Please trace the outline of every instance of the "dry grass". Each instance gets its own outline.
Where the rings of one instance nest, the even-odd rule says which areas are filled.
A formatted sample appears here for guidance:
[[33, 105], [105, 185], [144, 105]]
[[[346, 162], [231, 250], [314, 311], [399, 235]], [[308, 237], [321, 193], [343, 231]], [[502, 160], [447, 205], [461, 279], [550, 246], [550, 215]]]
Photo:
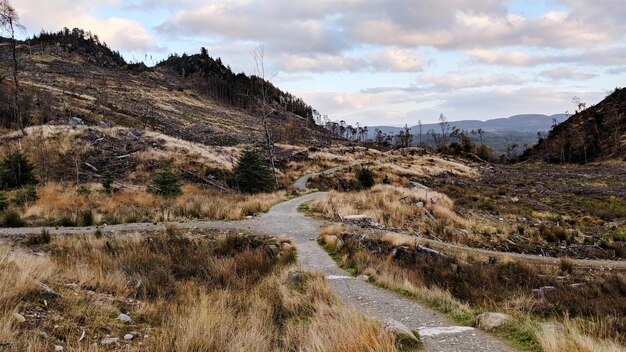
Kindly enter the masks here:
[[[268, 237], [255, 237], [230, 234], [204, 236], [154, 233], [150, 234], [96, 238], [90, 236], [53, 238], [52, 242], [36, 249], [45, 252], [46, 256], [36, 256], [16, 247], [12, 251], [4, 247], [0, 253], [1, 278], [0, 295], [0, 341], [13, 350], [50, 351], [58, 344], [71, 351], [98, 351], [112, 349], [99, 343], [105, 337], [120, 337], [117, 348], [132, 351], [238, 351], [249, 350], [272, 351], [395, 351], [395, 337], [382, 333], [381, 324], [365, 317], [340, 304], [327, 286], [322, 276], [300, 271], [295, 279], [286, 278], [296, 254], [281, 241]], [[44, 282], [57, 292], [52, 295], [42, 293], [38, 282]], [[283, 249], [278, 256], [271, 256], [267, 249], [271, 243]], [[19, 311], [26, 319], [25, 323], [17, 324], [12, 314]], [[121, 313], [130, 315], [133, 322], [125, 323], [115, 318]], [[121, 337], [131, 332], [137, 337], [125, 343]], [[78, 341], [84, 331], [85, 338]]]
[[[388, 227], [407, 228], [424, 231], [436, 223], [445, 226], [463, 226], [466, 222], [452, 210], [454, 205], [447, 196], [437, 192], [418, 189], [408, 189], [396, 186], [386, 185], [377, 185], [370, 189], [358, 192], [343, 193], [332, 191], [310, 203], [311, 210], [331, 219], [338, 219], [350, 215], [362, 214], [370, 216], [373, 220]], [[420, 201], [424, 207], [417, 206]], [[431, 215], [437, 220], [432, 221]]]
[[[319, 238], [323, 241], [328, 238], [341, 240], [342, 247], [327, 247], [334, 251], [341, 266], [358, 274], [366, 274], [378, 284], [405, 294], [449, 315], [462, 324], [473, 324], [475, 315], [483, 311], [499, 311], [512, 315], [515, 321], [497, 332], [514, 341], [522, 347], [534, 350], [543, 349], [549, 351], [624, 351], [626, 321], [621, 313], [625, 308], [626, 276], [618, 273], [609, 273], [590, 275], [586, 272], [577, 272], [568, 268], [566, 263], [560, 267], [527, 264], [514, 259], [493, 261], [490, 257], [484, 260], [466, 256], [462, 259], [446, 256], [437, 256], [420, 251], [414, 246], [420, 242], [412, 237], [394, 233], [370, 232], [364, 237], [361, 233], [353, 233], [346, 227], [333, 226], [322, 230]], [[540, 323], [546, 319], [555, 320], [561, 323], [562, 328], [544, 330]], [[551, 291], [546, 291], [544, 299], [535, 298], [532, 293], [533, 289], [546, 286], [556, 287]]]
[[436, 155], [422, 155], [417, 154], [413, 155], [396, 155], [390, 160], [377, 163], [380, 168], [378, 172], [386, 174], [392, 179], [405, 184], [410, 179], [415, 177], [420, 178], [425, 178], [437, 176], [445, 173], [468, 178], [477, 178], [479, 175], [478, 171], [465, 163]]
[[564, 351], [573, 352], [621, 352], [626, 351], [626, 348], [612, 341], [593, 337], [582, 333], [576, 323], [566, 318], [561, 329], [553, 326], [547, 325], [537, 331], [537, 337], [540, 343], [542, 349], [546, 352], [560, 352]]
[[190, 184], [183, 185], [182, 195], [175, 199], [165, 199], [148, 193], [141, 189], [124, 189], [109, 195], [99, 191], [100, 185], [91, 185], [92, 192], [88, 195], [82, 195], [77, 192], [77, 187], [51, 183], [38, 188], [39, 199], [23, 208], [23, 216], [33, 224], [58, 224], [91, 225], [84, 222], [85, 213], [93, 215], [93, 224], [105, 223], [110, 224], [118, 223], [168, 221], [195, 219], [226, 220], [236, 220], [252, 215], [268, 211], [270, 207], [288, 197], [286, 191], [264, 194], [250, 195], [235, 193], [224, 193]]

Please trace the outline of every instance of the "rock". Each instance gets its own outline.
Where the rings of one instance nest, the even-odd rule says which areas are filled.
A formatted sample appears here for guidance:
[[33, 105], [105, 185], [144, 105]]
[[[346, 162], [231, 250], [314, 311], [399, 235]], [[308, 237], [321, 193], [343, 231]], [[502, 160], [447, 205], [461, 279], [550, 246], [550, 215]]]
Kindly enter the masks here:
[[123, 337], [125, 341], [129, 341], [133, 339], [135, 337], [131, 334], [127, 334]]
[[481, 314], [476, 317], [476, 326], [481, 329], [487, 331], [491, 331], [496, 329], [502, 326], [511, 320], [512, 320], [512, 317], [506, 314], [502, 313], [487, 312]]
[[271, 244], [267, 246], [267, 247], [272, 256], [277, 256], [279, 254], [279, 250], [277, 245], [273, 244]]
[[406, 338], [411, 339], [417, 342], [420, 341], [410, 329], [402, 323], [392, 319], [387, 319], [384, 324], [383, 327], [386, 332], [393, 334], [397, 336]]
[[345, 220], [348, 221], [370, 221], [372, 220], [370, 216], [362, 214], [360, 215], [348, 215], [342, 218]]
[[123, 314], [119, 314], [119, 315], [116, 319], [121, 321], [124, 322], [132, 322], [132, 318], [129, 315], [125, 314], [121, 313]]
[[73, 127], [76, 126], [80, 125], [84, 125], [85, 124], [84, 120], [81, 119], [76, 117], [71, 117], [68, 122], [69, 125]]
[[115, 337], [114, 338], [108, 337], [101, 340], [101, 345], [107, 345], [105, 346], [116, 344], [118, 344], [119, 340], [119, 338]]
[[367, 275], [361, 275], [357, 276], [357, 278], [358, 280], [366, 282], [369, 281], [370, 277]]
[[424, 203], [420, 201], [420, 202], [415, 203], [417, 207], [418, 206], [419, 208], [423, 208], [424, 207]]
[[291, 270], [288, 272], [287, 279], [288, 284], [295, 284], [299, 279], [301, 275], [298, 271], [292, 270]]
[[534, 298], [539, 299], [545, 299], [545, 294], [546, 292], [556, 290], [556, 287], [552, 286], [544, 286], [537, 289], [534, 289], [531, 291]]
[[421, 189], [426, 190], [430, 190], [430, 188], [420, 183], [414, 181], [410, 181], [409, 184], [409, 188]]
[[54, 351], [57, 352], [63, 351], [64, 349], [63, 347], [59, 345], [55, 345], [54, 347]]
[[26, 320], [24, 316], [18, 313], [14, 313], [13, 316], [16, 322], [20, 324], [25, 322]]
[[40, 286], [40, 287], [45, 294], [47, 294], [55, 296], [58, 294], [55, 291], [45, 284], [41, 283]]

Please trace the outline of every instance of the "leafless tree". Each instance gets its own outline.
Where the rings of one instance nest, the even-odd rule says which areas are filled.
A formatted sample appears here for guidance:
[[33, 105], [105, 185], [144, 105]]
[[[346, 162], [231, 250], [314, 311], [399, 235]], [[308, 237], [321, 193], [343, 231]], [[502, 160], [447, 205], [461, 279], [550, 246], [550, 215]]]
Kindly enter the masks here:
[[418, 120], [419, 136], [419, 144], [421, 147], [422, 143], [422, 130], [423, 126], [421, 120]]
[[18, 77], [18, 69], [19, 71], [17, 56], [17, 42], [15, 38], [16, 31], [26, 29], [20, 22], [19, 16], [15, 9], [11, 5], [8, 0], [0, 0], [0, 27], [10, 35], [11, 41], [13, 68], [14, 94], [14, 114], [18, 126], [24, 135], [26, 134], [24, 127], [24, 123], [21, 109], [20, 108], [19, 84]]
[[260, 99], [255, 99], [259, 104], [261, 115], [260, 115], [264, 132], [266, 146], [269, 159], [271, 164], [276, 187], [278, 187], [278, 181], [276, 172], [274, 152], [274, 146], [271, 133], [269, 126], [269, 116], [271, 112], [269, 90], [267, 82], [272, 80], [278, 73], [274, 73], [270, 78], [266, 79], [265, 64], [264, 59], [265, 55], [263, 46], [258, 46], [253, 49], [252, 53], [255, 63], [255, 75], [260, 78], [261, 90], [261, 95]]

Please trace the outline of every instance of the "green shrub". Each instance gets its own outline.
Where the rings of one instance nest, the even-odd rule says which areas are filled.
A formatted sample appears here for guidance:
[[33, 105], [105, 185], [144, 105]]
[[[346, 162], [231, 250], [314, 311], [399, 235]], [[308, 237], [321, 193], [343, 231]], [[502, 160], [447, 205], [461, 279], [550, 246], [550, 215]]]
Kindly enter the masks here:
[[182, 193], [181, 188], [181, 182], [178, 176], [167, 170], [161, 170], [156, 173], [151, 179], [148, 186], [148, 192], [157, 195], [165, 197], [177, 197]]
[[94, 218], [93, 211], [90, 209], [86, 210], [84, 210], [80, 212], [79, 216], [79, 220], [78, 222], [80, 226], [92, 226], [94, 223]]
[[374, 176], [373, 172], [366, 168], [362, 168], [357, 171], [356, 176], [357, 179], [359, 183], [362, 188], [367, 189], [371, 188], [375, 183]]
[[[82, 184], [78, 186], [77, 191], [76, 191], [78, 195], [83, 196], [89, 196], [91, 193], [91, 189], [89, 185], [87, 184]], [[109, 186], [110, 188], [110, 183]]]
[[26, 185], [31, 185], [36, 183], [36, 179], [33, 172], [33, 167], [24, 155], [19, 151], [7, 155], [0, 164], [0, 189], [5, 188], [17, 188]]
[[9, 202], [4, 192], [0, 192], [0, 212], [1, 212], [7, 209], [9, 205]]
[[276, 186], [273, 172], [268, 159], [258, 149], [248, 148], [243, 151], [239, 159], [236, 167], [234, 171], [234, 177], [238, 188], [241, 192], [250, 193], [270, 192], [274, 190]]
[[36, 188], [32, 185], [27, 185], [19, 190], [16, 194], [14, 201], [13, 201], [15, 205], [19, 207], [23, 206], [28, 203], [35, 202], [38, 198]]
[[114, 182], [114, 178], [113, 174], [109, 171], [108, 170], [103, 173], [103, 174], [101, 178], [101, 183], [103, 188], [103, 192], [107, 194], [110, 194], [112, 189], [112, 183]]
[[1, 227], [7, 227], [12, 228], [23, 227], [26, 225], [25, 221], [21, 218], [20, 214], [14, 209], [10, 209], [5, 212], [0, 218], [0, 223]]
[[28, 245], [41, 245], [48, 244], [50, 243], [52, 239], [50, 234], [48, 230], [44, 229], [43, 229], [41, 233], [38, 235], [34, 235], [29, 238], [27, 242]]

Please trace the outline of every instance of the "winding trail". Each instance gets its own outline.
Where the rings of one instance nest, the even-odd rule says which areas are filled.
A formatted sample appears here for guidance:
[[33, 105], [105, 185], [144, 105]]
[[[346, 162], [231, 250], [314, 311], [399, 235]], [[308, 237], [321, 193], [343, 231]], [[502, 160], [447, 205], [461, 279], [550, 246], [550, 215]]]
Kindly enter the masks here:
[[[428, 308], [405, 297], [354, 278], [337, 266], [328, 254], [317, 244], [316, 239], [320, 231], [328, 222], [307, 217], [297, 210], [300, 205], [325, 194], [317, 191], [276, 205], [266, 213], [254, 218], [238, 221], [195, 221], [167, 224], [182, 229], [218, 228], [223, 229], [247, 229], [252, 231], [290, 238], [297, 247], [298, 261], [304, 269], [321, 272], [326, 275], [330, 286], [345, 303], [368, 315], [382, 320], [393, 319], [401, 322], [412, 329], [420, 331], [426, 351], [513, 351], [513, 349], [495, 337], [470, 327], [456, 326], [445, 317]], [[559, 259], [489, 251], [435, 242], [439, 248], [499, 256], [518, 257], [528, 260], [555, 262]], [[102, 227], [99, 229], [105, 233], [132, 232], [164, 229], [165, 223], [132, 223]], [[15, 229], [0, 229], [0, 239], [14, 239], [40, 233], [43, 228], [19, 228]], [[97, 231], [95, 227], [48, 229], [53, 234], [91, 234]], [[623, 262], [574, 260], [575, 264], [606, 266], [610, 264], [626, 268]], [[301, 177], [294, 185], [295, 189], [306, 190], [306, 182], [312, 177], [321, 173], [313, 173]], [[342, 166], [321, 172], [328, 174], [354, 165]]]

